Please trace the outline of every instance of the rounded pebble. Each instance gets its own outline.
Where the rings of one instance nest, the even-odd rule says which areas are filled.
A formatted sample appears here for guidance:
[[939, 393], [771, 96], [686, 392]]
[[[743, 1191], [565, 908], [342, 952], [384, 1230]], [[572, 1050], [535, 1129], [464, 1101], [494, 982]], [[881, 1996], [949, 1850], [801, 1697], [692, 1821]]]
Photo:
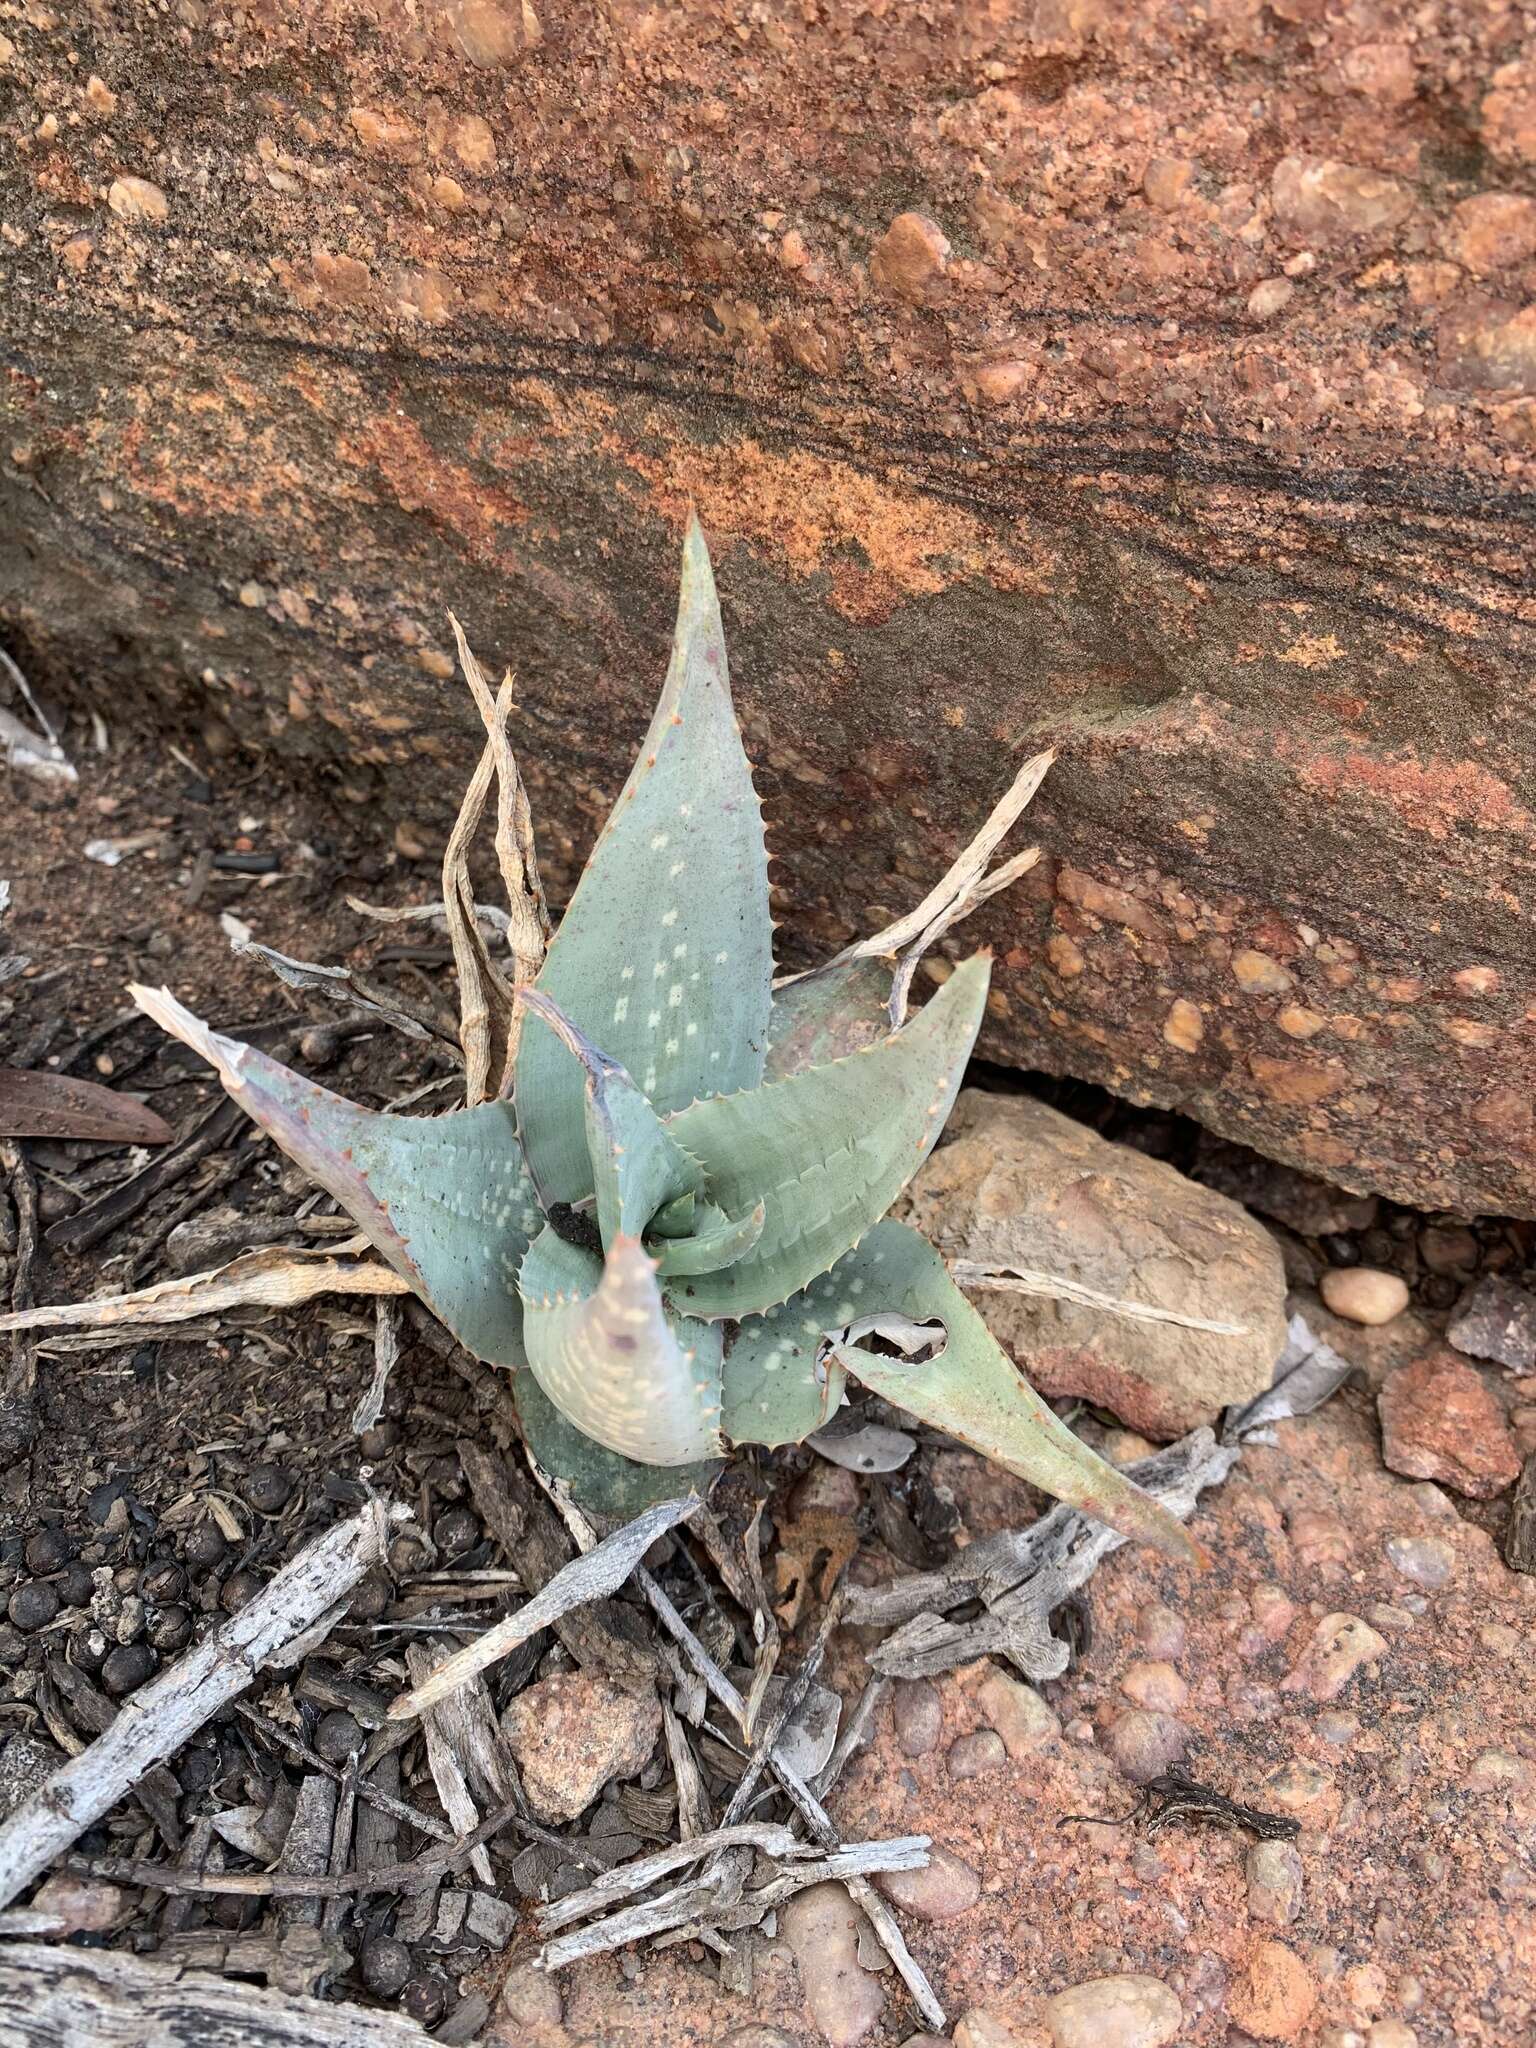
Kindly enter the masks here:
[[899, 1682], [895, 1689], [893, 1704], [893, 1722], [898, 1746], [904, 1755], [915, 1758], [931, 1753], [937, 1746], [942, 1729], [943, 1713], [941, 1697], [936, 1686], [926, 1678]]
[[60, 1610], [59, 1596], [52, 1586], [40, 1581], [29, 1581], [14, 1588], [7, 1603], [7, 1614], [13, 1625], [25, 1633], [45, 1627], [54, 1620]]
[[1324, 1272], [1319, 1282], [1319, 1291], [1326, 1306], [1334, 1313], [1347, 1320], [1370, 1326], [1386, 1324], [1404, 1311], [1409, 1303], [1409, 1288], [1399, 1275], [1360, 1265], [1353, 1268], [1337, 1268]]
[[27, 1568], [34, 1573], [43, 1575], [61, 1568], [73, 1556], [75, 1545], [65, 1532], [55, 1527], [45, 1527], [35, 1532], [26, 1542], [24, 1555]]
[[1046, 2002], [1045, 2017], [1055, 2048], [1162, 2048], [1176, 2035], [1184, 2019], [1181, 2004], [1174, 1992], [1157, 1978], [1138, 1973], [1097, 1978], [1063, 1991]]
[[1287, 1926], [1299, 1916], [1302, 1898], [1303, 1868], [1299, 1854], [1291, 1842], [1264, 1840], [1254, 1844], [1247, 1850], [1246, 1863], [1249, 1909], [1256, 1917], [1276, 1926]]
[[1122, 1773], [1133, 1782], [1143, 1785], [1185, 1759], [1189, 1736], [1181, 1723], [1170, 1714], [1134, 1707], [1118, 1716], [1105, 1736], [1105, 1749]]
[[1138, 1660], [1127, 1668], [1121, 1679], [1121, 1689], [1136, 1705], [1169, 1714], [1177, 1714], [1187, 1701], [1188, 1687], [1170, 1662], [1158, 1660]]
[[[525, 1965], [513, 1969], [503, 1983], [498, 2006], [499, 2015], [525, 2026], [537, 2024], [558, 2025], [563, 2017], [563, 1999], [556, 1983], [549, 1975]], [[761, 2030], [767, 2036], [758, 2048], [778, 2048], [778, 2042], [789, 2039], [771, 2028]], [[748, 2028], [740, 2031], [749, 2035], [757, 2030]]]
[[882, 1873], [873, 1881], [897, 1907], [921, 1920], [932, 1922], [947, 1920], [971, 1908], [980, 1895], [981, 1881], [978, 1872], [952, 1852], [935, 1842], [930, 1849], [930, 1859], [926, 1868]]
[[[955, 2025], [953, 2036], [954, 2048], [1022, 2048], [1020, 2034], [1005, 2020], [981, 2007], [964, 2014]], [[929, 2041], [934, 2037], [918, 2037]]]
[[1265, 2040], [1291, 2041], [1305, 2029], [1316, 2002], [1316, 1987], [1302, 1959], [1280, 1941], [1266, 1940], [1258, 1945], [1249, 1960], [1247, 1969], [1234, 1983], [1229, 1999], [1229, 2012], [1241, 2027]]
[[260, 1514], [270, 1515], [280, 1512], [293, 1495], [295, 1483], [293, 1474], [284, 1467], [273, 1462], [255, 1465], [246, 1475], [241, 1489], [246, 1502]]
[[1137, 1638], [1150, 1657], [1164, 1661], [1175, 1661], [1183, 1652], [1186, 1640], [1186, 1628], [1183, 1618], [1173, 1609], [1164, 1603], [1156, 1603], [1141, 1612], [1136, 1625]]
[[147, 1681], [155, 1672], [157, 1661], [154, 1652], [144, 1642], [120, 1646], [109, 1652], [102, 1665], [101, 1680], [104, 1690], [113, 1697], [123, 1697]]
[[379, 1998], [394, 1998], [409, 1981], [413, 1965], [411, 1952], [406, 1944], [391, 1936], [375, 1933], [364, 1943], [360, 1958], [360, 1974], [367, 1989]]
[[1368, 2029], [1365, 2037], [1367, 2048], [1418, 2048], [1419, 2035], [1411, 2025], [1394, 2018], [1376, 2020]]
[[363, 1746], [364, 1737], [361, 1725], [351, 1713], [343, 1709], [336, 1709], [323, 1714], [316, 1728], [314, 1738], [315, 1751], [325, 1760], [332, 1763], [342, 1763]]
[[946, 1757], [949, 1776], [956, 1781], [969, 1780], [999, 1769], [1007, 1762], [1008, 1752], [1000, 1736], [993, 1729], [983, 1729], [957, 1739], [951, 1746]]
[[1431, 1537], [1393, 1536], [1387, 1539], [1384, 1548], [1388, 1560], [1399, 1573], [1427, 1590], [1436, 1590], [1446, 1584], [1454, 1571], [1456, 1559], [1453, 1547], [1443, 1539]]

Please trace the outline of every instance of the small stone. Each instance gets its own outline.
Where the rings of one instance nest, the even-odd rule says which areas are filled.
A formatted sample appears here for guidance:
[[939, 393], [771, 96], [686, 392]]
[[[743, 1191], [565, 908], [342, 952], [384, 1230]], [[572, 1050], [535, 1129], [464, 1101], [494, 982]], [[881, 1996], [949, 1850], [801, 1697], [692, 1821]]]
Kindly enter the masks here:
[[1120, 1681], [1122, 1691], [1138, 1706], [1169, 1714], [1179, 1713], [1187, 1701], [1188, 1686], [1170, 1663], [1154, 1660], [1140, 1660], [1128, 1666]]
[[1057, 1739], [1061, 1730], [1057, 1715], [1030, 1685], [993, 1666], [976, 1689], [977, 1704], [999, 1736], [1009, 1757], [1016, 1760], [1036, 1753]]
[[1136, 1637], [1151, 1658], [1167, 1661], [1175, 1660], [1184, 1652], [1187, 1630], [1183, 1619], [1174, 1609], [1163, 1603], [1155, 1603], [1141, 1611], [1136, 1624]]
[[979, 1873], [952, 1852], [935, 1842], [930, 1848], [928, 1865], [921, 1869], [881, 1873], [874, 1878], [875, 1885], [899, 1908], [926, 1922], [946, 1921], [969, 1909], [980, 1895], [981, 1882]]
[[1497, 1275], [1485, 1275], [1463, 1298], [1447, 1329], [1450, 1345], [1467, 1356], [1496, 1362], [1518, 1376], [1536, 1373], [1536, 1295]]
[[876, 2026], [885, 2005], [885, 1991], [879, 1976], [861, 1969], [857, 1952], [857, 1932], [863, 1915], [840, 1884], [829, 1882], [812, 1886], [794, 1896], [780, 1912], [780, 1929], [795, 1959], [808, 2015], [833, 2048], [852, 2048]]
[[920, 302], [947, 267], [951, 246], [938, 225], [924, 213], [909, 211], [898, 215], [875, 245], [870, 262], [871, 276], [885, 289], [913, 302]]
[[930, 1754], [937, 1746], [942, 1728], [943, 1712], [941, 1697], [937, 1687], [927, 1679], [897, 1682], [893, 1702], [893, 1722], [898, 1746], [904, 1755], [914, 1758]]
[[55, 1619], [60, 1610], [60, 1601], [57, 1591], [45, 1581], [26, 1581], [14, 1588], [9, 1597], [6, 1610], [11, 1623], [17, 1628], [28, 1633], [45, 1627]]
[[1148, 203], [1160, 212], [1172, 212], [1178, 209], [1188, 193], [1196, 168], [1190, 159], [1159, 157], [1150, 161], [1143, 175], [1142, 188]]
[[1473, 1499], [1492, 1499], [1519, 1476], [1520, 1458], [1501, 1406], [1478, 1372], [1448, 1349], [1439, 1348], [1390, 1374], [1377, 1398], [1387, 1467], [1406, 1476], [1433, 1480]]
[[291, 1498], [295, 1484], [294, 1475], [282, 1466], [272, 1462], [253, 1466], [245, 1477], [241, 1489], [244, 1497], [251, 1507], [265, 1515], [278, 1514]]
[[1267, 1939], [1255, 1950], [1244, 1973], [1233, 1983], [1227, 2006], [1236, 2023], [1263, 2040], [1291, 2041], [1304, 2030], [1316, 2002], [1316, 1989], [1305, 1964], [1283, 1943]]
[[328, 1762], [341, 1763], [361, 1749], [365, 1739], [361, 1725], [349, 1711], [338, 1709], [324, 1713], [315, 1729], [314, 1746], [317, 1753]]
[[963, 2015], [955, 2025], [953, 2036], [954, 2048], [1023, 2048], [1022, 2039], [1018, 2032], [999, 2016], [982, 2008], [976, 2008]]
[[1424, 1265], [1432, 1273], [1442, 1275], [1467, 1275], [1475, 1270], [1481, 1254], [1481, 1248], [1475, 1234], [1464, 1225], [1427, 1225], [1418, 1235], [1418, 1250]]
[[468, 1932], [490, 1946], [503, 1949], [510, 1943], [517, 1931], [518, 1917], [516, 1909], [492, 1893], [476, 1890], [470, 1896], [465, 1922]]
[[1326, 1306], [1342, 1318], [1366, 1326], [1384, 1325], [1403, 1312], [1409, 1301], [1409, 1288], [1399, 1275], [1364, 1266], [1336, 1268], [1324, 1272], [1319, 1282], [1319, 1291]]
[[1522, 1758], [1507, 1751], [1489, 1748], [1478, 1755], [1468, 1769], [1463, 1781], [1468, 1790], [1479, 1793], [1507, 1793], [1528, 1783], [1533, 1775], [1533, 1767]]
[[1360, 1617], [1345, 1613], [1334, 1613], [1323, 1618], [1293, 1671], [1281, 1683], [1282, 1692], [1305, 1692], [1320, 1702], [1335, 1698], [1359, 1669], [1382, 1655], [1388, 1649], [1386, 1639]]
[[1248, 948], [1237, 951], [1232, 960], [1232, 971], [1240, 986], [1249, 994], [1286, 994], [1293, 985], [1293, 978], [1287, 969], [1272, 957], [1256, 949]]
[[1266, 1839], [1251, 1845], [1246, 1854], [1246, 1869], [1249, 1909], [1254, 1916], [1276, 1926], [1287, 1926], [1299, 1916], [1303, 1882], [1303, 1870], [1299, 1854], [1292, 1843]]
[[1447, 255], [1480, 278], [1524, 264], [1536, 253], [1536, 200], [1511, 193], [1481, 193], [1464, 200], [1453, 207], [1441, 241]]
[[365, 1941], [360, 1956], [360, 1973], [365, 1987], [377, 1997], [387, 1999], [397, 1996], [409, 1979], [413, 1966], [411, 1952], [403, 1942], [384, 1934], [374, 1934]]
[[1361, 167], [1323, 158], [1298, 155], [1282, 159], [1271, 176], [1271, 194], [1276, 224], [1294, 244], [1337, 246], [1361, 238], [1382, 239], [1405, 220], [1413, 208], [1412, 190], [1395, 178]]
[[1188, 1746], [1188, 1732], [1177, 1719], [1166, 1713], [1135, 1707], [1119, 1715], [1110, 1728], [1105, 1740], [1105, 1749], [1122, 1773], [1135, 1784], [1145, 1784], [1184, 1760]]
[[983, 1776], [1004, 1766], [1008, 1760], [1008, 1752], [999, 1734], [989, 1727], [959, 1738], [950, 1746], [946, 1760], [950, 1779], [963, 1781]]
[[63, 1530], [53, 1527], [46, 1527], [35, 1532], [26, 1542], [24, 1560], [29, 1571], [39, 1575], [45, 1575], [61, 1568], [74, 1556], [75, 1544]]
[[536, 1813], [547, 1822], [575, 1820], [610, 1781], [635, 1776], [647, 1763], [661, 1731], [661, 1711], [655, 1693], [629, 1693], [591, 1671], [563, 1672], [539, 1681], [514, 1698], [503, 1716], [502, 1730], [523, 1773], [525, 1790]]
[[1166, 1985], [1151, 1975], [1130, 1974], [1101, 1977], [1075, 1986], [1045, 2001], [1045, 2018], [1055, 2048], [1161, 2048], [1173, 2039], [1183, 2022], [1183, 2010], [1177, 1995]]
[[122, 1697], [135, 1690], [152, 1676], [157, 1666], [156, 1656], [146, 1643], [137, 1643], [118, 1647], [109, 1652], [102, 1665], [101, 1680], [104, 1689], [111, 1696]]
[[161, 224], [169, 215], [169, 203], [164, 192], [151, 181], [126, 173], [114, 179], [108, 190], [107, 201], [110, 210], [119, 218], [136, 223]]
[[798, 2039], [781, 2028], [760, 2022], [754, 2022], [733, 2029], [720, 2038], [716, 2048], [802, 2048]]
[[56, 1875], [47, 1878], [29, 1902], [28, 1911], [47, 1915], [53, 1923], [48, 1931], [52, 1934], [67, 1936], [79, 1933], [101, 1933], [111, 1930], [124, 1918], [130, 1895], [119, 1887], [98, 1880], [67, 1875]]
[[1368, 2029], [1365, 2038], [1366, 2048], [1418, 2048], [1419, 2036], [1416, 2029], [1395, 2017], [1375, 2020]]
[[1163, 1023], [1163, 1036], [1166, 1042], [1179, 1050], [1191, 1053], [1198, 1051], [1204, 1036], [1203, 1018], [1198, 1006], [1185, 998], [1177, 998], [1171, 1004]]
[[1384, 1549], [1388, 1560], [1399, 1573], [1428, 1590], [1436, 1590], [1446, 1584], [1455, 1569], [1456, 1555], [1453, 1547], [1442, 1539], [1407, 1536], [1391, 1536], [1385, 1541]]

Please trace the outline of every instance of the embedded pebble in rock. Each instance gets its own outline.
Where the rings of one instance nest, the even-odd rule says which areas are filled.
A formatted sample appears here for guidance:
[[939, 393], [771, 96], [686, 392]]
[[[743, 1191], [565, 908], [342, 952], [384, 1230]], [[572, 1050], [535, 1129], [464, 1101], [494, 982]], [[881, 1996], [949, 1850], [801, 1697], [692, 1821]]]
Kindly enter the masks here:
[[1400, 1275], [1362, 1266], [1350, 1268], [1333, 1268], [1324, 1272], [1318, 1283], [1323, 1302], [1332, 1312], [1349, 1321], [1368, 1326], [1384, 1325], [1403, 1312], [1410, 1300], [1408, 1287]]
[[1151, 1975], [1128, 1974], [1105, 1977], [1079, 1984], [1045, 2001], [1045, 2017], [1054, 2048], [1165, 2048], [1184, 2022], [1180, 1998], [1166, 1985]]
[[1306, 1692], [1319, 1702], [1335, 1699], [1358, 1670], [1382, 1655], [1389, 1648], [1386, 1639], [1360, 1617], [1345, 1613], [1333, 1613], [1322, 1618], [1296, 1666], [1281, 1683], [1282, 1692]]
[[993, 1666], [976, 1689], [977, 1704], [1001, 1739], [1009, 1757], [1016, 1760], [1040, 1751], [1058, 1737], [1061, 1729], [1057, 1715], [1032, 1686]]
[[[953, 2033], [954, 2048], [1025, 2048], [1024, 2037], [1001, 2016], [982, 2008], [968, 2011], [956, 2024]], [[925, 2042], [935, 2037], [918, 2037]], [[910, 2048], [910, 2044], [903, 2044], [903, 2048]]]
[[1188, 1746], [1188, 1734], [1182, 1723], [1169, 1714], [1135, 1707], [1120, 1714], [1111, 1725], [1104, 1740], [1104, 1748], [1123, 1774], [1135, 1784], [1145, 1784], [1184, 1760]]
[[980, 1894], [981, 1878], [967, 1862], [936, 1842], [931, 1846], [929, 1864], [922, 1869], [881, 1873], [873, 1881], [895, 1906], [927, 1922], [946, 1921], [974, 1906]]
[[946, 270], [951, 245], [937, 224], [925, 213], [910, 211], [897, 215], [871, 251], [870, 275], [885, 289], [917, 303]]
[[1127, 1667], [1120, 1681], [1121, 1689], [1136, 1705], [1170, 1714], [1177, 1714], [1185, 1705], [1188, 1695], [1187, 1684], [1170, 1663], [1153, 1660], [1139, 1660]]
[[1408, 1476], [1432, 1480], [1473, 1499], [1492, 1499], [1519, 1476], [1520, 1458], [1500, 1403], [1476, 1369], [1442, 1347], [1389, 1374], [1378, 1396], [1384, 1459], [1390, 1469]]
[[1384, 1548], [1387, 1559], [1400, 1574], [1427, 1590], [1437, 1590], [1447, 1583], [1455, 1569], [1456, 1555], [1453, 1547], [1442, 1539], [1395, 1535], [1387, 1538]]
[[947, 1757], [947, 1769], [952, 1780], [961, 1781], [977, 1778], [1003, 1767], [1008, 1762], [1008, 1752], [999, 1734], [989, 1727], [959, 1738], [950, 1747]]
[[898, 1746], [904, 1755], [914, 1758], [930, 1754], [937, 1746], [942, 1728], [943, 1712], [941, 1697], [937, 1687], [928, 1679], [899, 1681], [895, 1686], [892, 1713]]
[[794, 1896], [780, 1912], [779, 1926], [797, 1965], [806, 2011], [833, 2048], [852, 2048], [876, 2026], [884, 2008], [885, 1992], [879, 1977], [862, 1969], [857, 1958], [858, 1927], [864, 1917], [842, 1885], [825, 1881]]
[[1137, 1620], [1136, 1637], [1151, 1658], [1164, 1661], [1174, 1661], [1182, 1654], [1186, 1640], [1186, 1623], [1176, 1611], [1163, 1603], [1155, 1603], [1143, 1611]]
[[779, 2027], [758, 2023], [748, 2023], [721, 2036], [715, 2048], [802, 2048], [797, 2038]]
[[1228, 2009], [1240, 2027], [1266, 2041], [1292, 2041], [1304, 2030], [1316, 2004], [1317, 1990], [1305, 1964], [1288, 1946], [1273, 1939], [1261, 1942], [1250, 1957], [1245, 1971], [1236, 1979], [1229, 1994]]
[[1536, 1373], [1536, 1295], [1498, 1275], [1485, 1275], [1463, 1298], [1449, 1324], [1446, 1334], [1451, 1345], [1465, 1355], [1498, 1363], [1517, 1376]]
[[559, 1822], [574, 1820], [611, 1780], [635, 1776], [648, 1760], [661, 1732], [661, 1709], [655, 1693], [631, 1694], [590, 1671], [562, 1672], [538, 1682], [514, 1698], [502, 1718], [502, 1731], [522, 1771], [527, 1798], [541, 1819]]
[[1277, 1926], [1287, 1926], [1299, 1916], [1302, 1898], [1303, 1870], [1300, 1855], [1292, 1843], [1265, 1839], [1250, 1846], [1246, 1855], [1246, 1870], [1249, 1910], [1257, 1918]]

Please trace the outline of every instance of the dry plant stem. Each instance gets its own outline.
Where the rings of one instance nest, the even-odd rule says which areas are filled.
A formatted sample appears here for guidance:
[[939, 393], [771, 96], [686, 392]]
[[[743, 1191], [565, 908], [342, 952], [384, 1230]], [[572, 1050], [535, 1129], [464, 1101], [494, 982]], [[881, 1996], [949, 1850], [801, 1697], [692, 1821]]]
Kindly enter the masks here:
[[496, 764], [495, 744], [488, 740], [468, 785], [444, 854], [442, 881], [447, 926], [459, 983], [460, 1039], [466, 1067], [465, 1104], [474, 1108], [491, 1095], [493, 1065], [498, 1079], [513, 1018], [512, 992], [492, 960], [476, 921], [473, 891], [468, 868], [468, 854], [484, 810]]
[[384, 1556], [391, 1522], [403, 1517], [403, 1510], [375, 1500], [363, 1512], [323, 1534], [292, 1559], [251, 1603], [123, 1705], [112, 1725], [78, 1756], [60, 1768], [0, 1826], [0, 1907], [7, 1905], [84, 1831], [246, 1687], [263, 1667], [291, 1653]]
[[965, 913], [953, 908], [972, 895], [990, 857], [1037, 791], [1056, 757], [1051, 749], [1026, 762], [1010, 787], [953, 865], [915, 909], [880, 932], [847, 947], [828, 965], [852, 958], [900, 953], [936, 922], [952, 912], [949, 923]]
[[53, 1328], [104, 1329], [175, 1323], [249, 1306], [280, 1309], [297, 1306], [325, 1293], [392, 1297], [410, 1293], [410, 1284], [372, 1255], [360, 1256], [345, 1248], [268, 1248], [244, 1254], [221, 1269], [162, 1281], [129, 1294], [76, 1303], [63, 1303], [0, 1316], [0, 1331]]
[[[374, 1785], [367, 1776], [358, 1780], [357, 1795], [361, 1801], [392, 1820], [402, 1822], [433, 1839], [447, 1843], [456, 1840], [453, 1829], [441, 1821]], [[307, 1767], [339, 1781], [343, 1775], [340, 1768], [325, 1761], [294, 1734], [249, 1705], [239, 1702], [234, 1710], [273, 1742], [285, 1748]]]
[[1027, 1268], [959, 1259], [950, 1262], [950, 1274], [963, 1289], [1010, 1292], [1068, 1300], [1129, 1319], [1160, 1322], [1207, 1333], [1237, 1336], [1247, 1334], [1247, 1326], [1195, 1317], [1178, 1311], [1116, 1297], [1055, 1274]]
[[279, 1870], [235, 1873], [185, 1870], [177, 1866], [124, 1857], [70, 1857], [70, 1867], [115, 1882], [154, 1889], [170, 1894], [198, 1894], [321, 1900], [360, 1893], [379, 1892], [416, 1893], [427, 1889], [470, 1862], [497, 1833], [519, 1822], [515, 1805], [510, 1802], [490, 1813], [470, 1834], [408, 1862], [331, 1874], [301, 1875]]
[[697, 1496], [691, 1495], [656, 1505], [557, 1572], [531, 1601], [462, 1650], [439, 1664], [432, 1673], [390, 1704], [389, 1719], [397, 1721], [417, 1716], [575, 1607], [615, 1591], [628, 1578], [653, 1542], [696, 1510]]
[[[12, 1309], [24, 1315], [32, 1310], [41, 1255], [37, 1186], [20, 1143], [10, 1140], [0, 1141], [0, 1166], [9, 1182], [16, 1215], [16, 1256], [12, 1288]], [[10, 1325], [17, 1329], [0, 1381], [0, 1453], [8, 1459], [19, 1455], [32, 1443], [35, 1426], [33, 1412], [37, 1370], [37, 1348], [34, 1340], [22, 1333], [25, 1325]]]
[[388, 1380], [400, 1355], [399, 1313], [390, 1299], [382, 1296], [376, 1301], [374, 1341], [374, 1371], [368, 1388], [358, 1402], [351, 1419], [352, 1431], [360, 1436], [376, 1424], [382, 1412]]
[[508, 673], [494, 699], [457, 619], [449, 613], [462, 665], [496, 756], [497, 798], [496, 852], [508, 900], [508, 944], [514, 960], [513, 985], [519, 987], [534, 982], [542, 966], [553, 927], [539, 873], [529, 798], [506, 730], [514, 678]]
[[984, 902], [1011, 885], [1038, 863], [1041, 849], [1028, 848], [976, 881], [960, 896], [941, 910], [901, 955], [888, 1004], [892, 1026], [898, 1027], [906, 1020], [911, 984], [916, 971], [924, 956], [944, 933], [967, 917]]
[[776, 1858], [793, 1859], [809, 1856], [816, 1852], [781, 1822], [753, 1821], [725, 1826], [615, 1867], [581, 1891], [563, 1897], [544, 1908], [539, 1917], [540, 1932], [549, 1936], [642, 1890], [677, 1870], [726, 1850], [745, 1846]]
[[[148, 1960], [112, 1951], [30, 1943], [6, 1948], [0, 1958], [0, 2039], [11, 2044], [91, 2043], [91, 2048], [208, 2048], [209, 2043], [239, 2043], [241, 2048], [422, 2048], [428, 2038], [413, 2020], [349, 2004], [325, 2003], [217, 1975], [188, 1974], [193, 1953], [178, 1950], [176, 1961]], [[200, 1936], [216, 1969], [222, 1957], [238, 1969], [248, 1953], [237, 1936], [215, 1942]]]

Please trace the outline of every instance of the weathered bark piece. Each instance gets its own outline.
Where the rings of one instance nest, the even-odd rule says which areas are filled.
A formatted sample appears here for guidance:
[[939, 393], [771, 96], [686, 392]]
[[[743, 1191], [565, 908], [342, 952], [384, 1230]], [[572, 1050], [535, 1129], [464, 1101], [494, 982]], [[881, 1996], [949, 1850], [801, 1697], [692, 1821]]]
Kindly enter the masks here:
[[1536, 331], [1528, 307], [1536, 71], [1504, 7], [1168, 7], [1051, 0], [924, 8], [494, 0], [374, 10], [366, 37], [336, 0], [229, 11], [189, 0], [167, 11], [37, 8], [6, 22], [7, 458], [0, 475], [0, 614], [46, 687], [143, 707], [331, 771], [343, 801], [389, 803], [441, 839], [482, 737], [455, 673], [449, 604], [489, 664], [517, 667], [516, 745], [558, 903], [643, 730], [669, 633], [676, 537], [690, 495], [716, 547], [741, 709], [762, 777], [795, 966], [910, 908], [1032, 752], [1061, 752], [1031, 815], [1047, 857], [973, 920], [998, 953], [987, 1050], [1180, 1107], [1329, 1179], [1459, 1210], [1536, 1210], [1529, 907], [1536, 876], [1529, 488], [1536, 463]]
[[6, 1905], [84, 1831], [229, 1701], [241, 1694], [265, 1665], [283, 1661], [384, 1556], [391, 1520], [399, 1512], [380, 1499], [351, 1519], [325, 1532], [282, 1568], [248, 1605], [136, 1694], [103, 1734], [56, 1772], [0, 1825], [0, 1908]]
[[67, 2048], [67, 2044], [89, 2042], [93, 2048], [203, 2048], [211, 2041], [238, 2041], [242, 2048], [419, 2048], [430, 2039], [412, 2020], [355, 2006], [290, 1996], [223, 1977], [189, 1975], [185, 1968], [114, 1952], [16, 1942], [0, 1950], [0, 2048]]

